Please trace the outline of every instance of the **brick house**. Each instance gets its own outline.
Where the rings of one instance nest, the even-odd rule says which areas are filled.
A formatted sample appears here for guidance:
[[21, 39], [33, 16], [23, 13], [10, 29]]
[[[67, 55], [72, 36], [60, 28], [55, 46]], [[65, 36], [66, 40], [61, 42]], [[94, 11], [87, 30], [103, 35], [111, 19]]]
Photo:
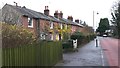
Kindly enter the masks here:
[[49, 30], [45, 28], [47, 28], [46, 26], [47, 24], [49, 29], [50, 28], [52, 27], [49, 27], [51, 22], [52, 23], [54, 24], [58, 22], [58, 20], [57, 20], [51, 16], [48, 16], [49, 13], [47, 7], [45, 7], [44, 13], [37, 12], [27, 8], [25, 6], [23, 7], [19, 6], [15, 6], [7, 4], [2, 8], [2, 11], [3, 21], [11, 24], [15, 24], [24, 26], [24, 27], [29, 29], [33, 31], [36, 35], [37, 36], [41, 38], [39, 39], [45, 39], [46, 37], [44, 36], [46, 36], [48, 32], [46, 31]]
[[69, 32], [71, 34], [75, 32], [76, 31], [84, 32], [84, 26], [81, 25], [77, 22], [79, 21], [73, 22], [73, 20], [72, 16], [68, 16], [68, 19], [63, 18], [63, 14], [61, 10], [59, 14], [58, 11], [55, 11], [54, 16], [49, 15], [49, 11], [48, 6], [45, 6], [45, 8], [44, 13], [39, 12], [29, 9], [24, 6], [22, 7], [17, 5], [15, 6], [7, 4], [2, 8], [2, 13], [3, 21], [10, 24], [16, 24], [24, 27], [29, 29], [34, 32], [37, 38], [44, 40], [44, 39], [49, 40], [59, 40], [63, 39], [63, 35], [62, 32]]

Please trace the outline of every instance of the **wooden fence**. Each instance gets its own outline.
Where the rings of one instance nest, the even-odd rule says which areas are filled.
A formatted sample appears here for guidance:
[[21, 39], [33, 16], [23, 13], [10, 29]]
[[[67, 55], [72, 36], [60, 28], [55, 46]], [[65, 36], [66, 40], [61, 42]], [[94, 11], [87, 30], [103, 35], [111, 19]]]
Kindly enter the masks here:
[[[2, 67], [2, 48], [0, 46], [0, 68]], [[0, 43], [0, 45], [1, 45], [1, 44]]]
[[2, 51], [2, 66], [52, 66], [54, 65], [61, 60], [62, 60], [62, 47], [61, 42], [52, 42], [45, 41], [41, 42], [39, 44], [31, 45], [19, 46], [15, 47], [3, 48]]

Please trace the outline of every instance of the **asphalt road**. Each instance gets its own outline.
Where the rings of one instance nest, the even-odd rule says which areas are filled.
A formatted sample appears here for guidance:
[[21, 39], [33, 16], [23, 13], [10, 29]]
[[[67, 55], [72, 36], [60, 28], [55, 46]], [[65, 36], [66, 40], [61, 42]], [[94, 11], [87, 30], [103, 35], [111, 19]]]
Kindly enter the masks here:
[[120, 54], [117, 54], [120, 53], [120, 51], [119, 53], [118, 50], [119, 48], [120, 50], [120, 43], [119, 45], [120, 40], [108, 37], [103, 37], [105, 38], [100, 39], [100, 44], [102, 47], [104, 55], [107, 59], [109, 66], [116, 66], [120, 65], [119, 63], [118, 65], [118, 60], [119, 62], [118, 57], [120, 58]]

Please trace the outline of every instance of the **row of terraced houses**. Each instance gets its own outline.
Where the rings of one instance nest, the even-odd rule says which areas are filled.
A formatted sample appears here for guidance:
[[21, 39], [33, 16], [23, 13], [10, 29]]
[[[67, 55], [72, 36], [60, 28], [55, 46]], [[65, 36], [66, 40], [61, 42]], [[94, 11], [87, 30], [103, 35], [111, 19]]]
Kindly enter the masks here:
[[34, 32], [37, 37], [43, 40], [45, 39], [48, 40], [62, 40], [63, 38], [63, 34], [66, 33], [69, 35], [70, 35], [75, 32], [77, 31], [82, 32], [82, 33], [87, 35], [88, 34], [93, 33], [93, 31], [92, 27], [88, 27], [87, 25], [87, 27], [80, 24], [79, 19], [75, 20], [75, 22], [73, 22], [73, 18], [72, 16], [68, 16], [68, 18], [67, 19], [63, 18], [63, 14], [62, 11], [58, 12], [59, 11], [55, 11], [54, 16], [51, 16], [49, 12], [50, 10], [49, 11], [48, 6], [45, 6], [45, 8], [44, 13], [39, 12], [29, 9], [24, 6], [23, 7], [16, 5], [5, 4], [3, 8], [2, 9], [2, 13], [3, 21], [7, 23], [20, 25], [24, 26], [24, 27], [29, 29]]

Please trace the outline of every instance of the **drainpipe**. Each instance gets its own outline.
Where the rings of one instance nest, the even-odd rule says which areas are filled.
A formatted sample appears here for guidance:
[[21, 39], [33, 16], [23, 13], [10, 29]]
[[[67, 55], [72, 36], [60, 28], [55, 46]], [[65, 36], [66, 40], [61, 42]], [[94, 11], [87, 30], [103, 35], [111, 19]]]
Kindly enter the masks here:
[[36, 27], [37, 35], [37, 40], [40, 40], [40, 19], [37, 19]]

